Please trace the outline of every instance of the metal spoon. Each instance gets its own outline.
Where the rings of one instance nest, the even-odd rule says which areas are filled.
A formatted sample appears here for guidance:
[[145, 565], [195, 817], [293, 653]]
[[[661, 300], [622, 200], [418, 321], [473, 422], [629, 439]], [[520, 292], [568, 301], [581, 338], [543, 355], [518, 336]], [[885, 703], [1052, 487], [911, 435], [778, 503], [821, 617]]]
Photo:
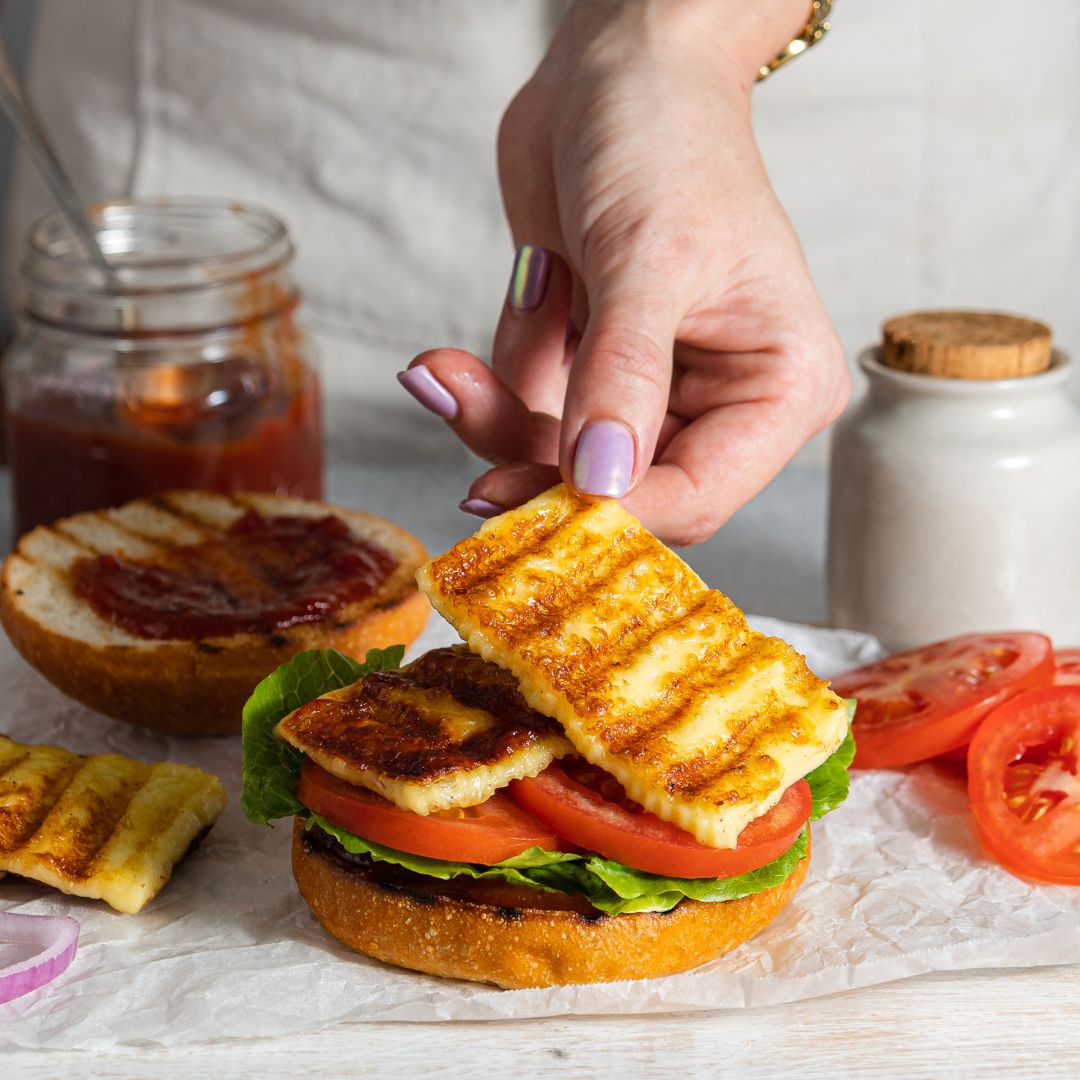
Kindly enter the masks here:
[[113, 268], [99, 244], [96, 231], [84, 212], [81, 201], [59, 160], [31, 104], [0, 35], [0, 106], [13, 124], [19, 137], [25, 142], [74, 233], [81, 241], [87, 255], [107, 274], [111, 274]]

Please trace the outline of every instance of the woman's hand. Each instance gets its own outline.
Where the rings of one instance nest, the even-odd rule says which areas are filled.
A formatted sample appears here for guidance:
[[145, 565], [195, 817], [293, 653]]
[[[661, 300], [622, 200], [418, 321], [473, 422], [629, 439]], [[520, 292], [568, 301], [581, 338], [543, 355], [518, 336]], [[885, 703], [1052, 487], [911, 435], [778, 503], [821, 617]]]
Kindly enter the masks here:
[[795, 236], [769, 185], [751, 131], [749, 96], [757, 68], [797, 33], [806, 17], [806, 0], [626, 0], [575, 4], [534, 76], [508, 107], [498, 141], [504, 203], [519, 252], [489, 367], [467, 353], [443, 348], [422, 354], [401, 377], [407, 388], [448, 421], [464, 442], [495, 466], [475, 481], [462, 508], [484, 514], [519, 503], [562, 477], [581, 492], [619, 497], [651, 530], [676, 544], [703, 540], [766, 485], [806, 440], [836, 418], [848, 398], [848, 373], [841, 350], [810, 278]]

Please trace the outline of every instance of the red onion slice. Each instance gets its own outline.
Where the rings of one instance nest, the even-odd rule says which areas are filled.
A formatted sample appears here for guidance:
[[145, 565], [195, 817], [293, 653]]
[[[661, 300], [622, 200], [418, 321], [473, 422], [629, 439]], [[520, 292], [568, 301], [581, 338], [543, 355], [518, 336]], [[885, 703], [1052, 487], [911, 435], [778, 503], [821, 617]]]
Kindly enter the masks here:
[[0, 942], [12, 944], [28, 944], [41, 946], [41, 951], [29, 958], [0, 970], [0, 1004], [13, 1000], [47, 984], [66, 970], [75, 956], [79, 934], [79, 924], [72, 918], [65, 916], [41, 916], [11, 913], [0, 913]]

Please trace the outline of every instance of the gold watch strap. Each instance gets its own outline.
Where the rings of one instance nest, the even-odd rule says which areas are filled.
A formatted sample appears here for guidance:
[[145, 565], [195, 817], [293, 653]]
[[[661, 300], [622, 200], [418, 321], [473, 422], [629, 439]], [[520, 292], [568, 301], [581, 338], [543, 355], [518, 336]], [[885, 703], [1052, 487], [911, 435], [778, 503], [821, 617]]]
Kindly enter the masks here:
[[831, 27], [829, 17], [833, 4], [833, 0], [812, 0], [809, 19], [802, 33], [788, 44], [776, 57], [760, 68], [757, 77], [759, 82], [818, 42]]

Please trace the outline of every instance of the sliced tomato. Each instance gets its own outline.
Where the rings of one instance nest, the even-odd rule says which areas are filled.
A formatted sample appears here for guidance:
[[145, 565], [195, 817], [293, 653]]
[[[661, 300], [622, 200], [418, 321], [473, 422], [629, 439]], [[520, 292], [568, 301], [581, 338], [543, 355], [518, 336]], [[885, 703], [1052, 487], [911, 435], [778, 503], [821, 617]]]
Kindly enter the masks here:
[[789, 850], [809, 817], [813, 805], [809, 785], [803, 780], [790, 787], [777, 805], [764, 816], [750, 823], [743, 831], [734, 849], [719, 849], [703, 845], [682, 829], [660, 819], [629, 800], [612, 776], [578, 758], [549, 767], [536, 777], [510, 783], [511, 798], [572, 844], [642, 871], [673, 877], [729, 877], [762, 867]]
[[835, 679], [832, 687], [840, 696], [858, 699], [853, 731], [857, 748], [854, 766], [866, 768], [900, 766], [926, 760], [967, 744], [985, 716], [1001, 702], [1025, 690], [1051, 683], [1055, 666], [1049, 637], [1034, 633], [1008, 632], [962, 636], [894, 655]]
[[308, 808], [328, 821], [367, 840], [413, 854], [438, 859], [491, 865], [515, 856], [534, 846], [551, 851], [559, 851], [559, 843], [553, 832], [532, 817], [502, 792], [497, 792], [482, 805], [421, 815], [401, 808], [373, 793], [344, 782], [307, 759], [302, 766], [297, 798]]
[[1080, 778], [1077, 761], [1080, 750], [1080, 685], [1039, 688], [1010, 699], [991, 712], [975, 734], [968, 751], [969, 796], [984, 847], [1011, 872], [1040, 881], [1080, 885]]
[[1080, 648], [1075, 648], [1056, 649], [1054, 653], [1055, 666], [1054, 685], [1080, 685]]
[[946, 762], [957, 763], [966, 765], [968, 749], [968, 745], [964, 745], [948, 751], [940, 755], [940, 759]]

